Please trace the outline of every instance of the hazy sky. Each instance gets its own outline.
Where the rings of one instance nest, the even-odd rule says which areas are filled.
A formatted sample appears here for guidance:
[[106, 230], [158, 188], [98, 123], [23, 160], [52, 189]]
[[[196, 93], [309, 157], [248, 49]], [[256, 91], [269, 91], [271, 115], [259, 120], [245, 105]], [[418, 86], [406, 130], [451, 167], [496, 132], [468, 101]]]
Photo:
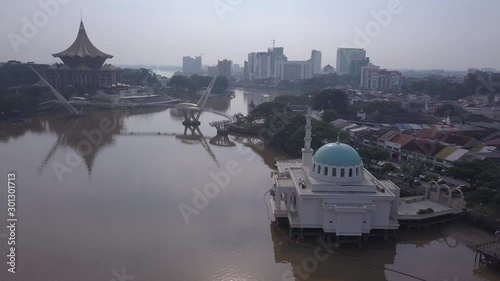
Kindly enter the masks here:
[[[492, 67], [500, 69], [500, 37], [496, 31], [500, 25], [500, 1], [495, 0], [329, 0], [125, 0], [16, 0], [2, 2], [0, 13], [0, 62], [12, 59], [48, 63], [59, 62], [51, 54], [64, 50], [74, 41], [79, 27], [81, 8], [87, 32], [90, 38], [100, 50], [116, 56], [107, 62], [118, 64], [182, 65], [182, 56], [203, 54], [203, 64], [215, 64], [217, 60], [226, 58], [242, 64], [249, 52], [266, 51], [272, 44], [271, 40], [276, 38], [276, 46], [283, 46], [289, 59], [299, 60], [308, 59], [313, 48], [323, 52], [322, 64], [336, 64], [336, 49], [344, 44], [365, 48], [372, 62], [385, 68], [444, 69], [462, 70], [471, 67]], [[374, 17], [372, 13], [387, 9], [392, 1], [400, 2], [400, 6], [389, 21], [373, 25]], [[44, 10], [39, 2], [60, 3], [54, 13], [44, 23]], [[367, 40], [355, 43], [356, 28], [363, 30], [370, 25], [373, 31]], [[26, 33], [30, 39], [23, 35], [24, 17], [38, 26], [36, 32]], [[18, 53], [13, 49], [12, 38], [16, 38]]]

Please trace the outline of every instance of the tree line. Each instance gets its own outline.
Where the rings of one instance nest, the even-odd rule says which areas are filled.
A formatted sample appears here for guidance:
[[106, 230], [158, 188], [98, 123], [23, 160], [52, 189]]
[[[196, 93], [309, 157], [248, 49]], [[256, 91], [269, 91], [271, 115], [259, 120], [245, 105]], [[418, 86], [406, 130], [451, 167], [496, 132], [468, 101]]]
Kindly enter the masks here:
[[[185, 76], [181, 75], [175, 75], [169, 80], [169, 85], [179, 90], [187, 90], [193, 92], [195, 92], [205, 87], [208, 87], [213, 78], [210, 76], [206, 76], [194, 75], [190, 77]], [[223, 76], [218, 76], [216, 80], [213, 88], [213, 92], [217, 94], [222, 94], [226, 92], [229, 86], [229, 82], [227, 78]]]

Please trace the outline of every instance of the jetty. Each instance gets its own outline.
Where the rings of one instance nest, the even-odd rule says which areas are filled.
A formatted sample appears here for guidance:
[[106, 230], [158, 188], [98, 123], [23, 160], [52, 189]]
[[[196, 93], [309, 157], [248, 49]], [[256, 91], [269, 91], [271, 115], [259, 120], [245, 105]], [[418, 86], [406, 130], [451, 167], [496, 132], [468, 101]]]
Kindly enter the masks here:
[[477, 245], [475, 251], [475, 268], [479, 268], [490, 267], [500, 268], [500, 250], [498, 246], [497, 240], [488, 242], [483, 244]]

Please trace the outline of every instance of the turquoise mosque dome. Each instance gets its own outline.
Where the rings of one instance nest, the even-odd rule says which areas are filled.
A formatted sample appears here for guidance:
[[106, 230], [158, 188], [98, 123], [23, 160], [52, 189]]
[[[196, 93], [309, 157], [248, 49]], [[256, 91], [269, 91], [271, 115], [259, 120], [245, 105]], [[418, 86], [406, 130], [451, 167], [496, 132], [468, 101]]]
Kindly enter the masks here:
[[336, 143], [331, 143], [324, 145], [320, 148], [317, 151], [314, 155], [312, 160], [317, 164], [322, 165], [334, 166], [339, 167], [350, 167], [355, 166], [362, 165], [362, 160], [358, 153], [355, 149], [348, 145], [343, 143], [338, 142]]

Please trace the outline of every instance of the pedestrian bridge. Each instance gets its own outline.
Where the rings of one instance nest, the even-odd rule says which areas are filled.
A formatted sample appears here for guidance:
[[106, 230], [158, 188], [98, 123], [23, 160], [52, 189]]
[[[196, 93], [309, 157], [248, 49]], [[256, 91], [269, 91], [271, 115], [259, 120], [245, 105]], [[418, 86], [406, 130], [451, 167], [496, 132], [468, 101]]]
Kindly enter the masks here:
[[227, 134], [228, 132], [229, 125], [234, 124], [236, 120], [235, 121], [234, 117], [228, 114], [217, 111], [210, 109], [205, 109], [205, 111], [213, 113], [223, 117], [227, 119], [226, 120], [216, 121], [210, 122], [209, 125], [216, 128], [218, 134]]
[[235, 120], [233, 116], [217, 111], [212, 109], [206, 108], [206, 103], [211, 93], [213, 87], [217, 78], [218, 77], [214, 77], [204, 93], [196, 104], [192, 103], [180, 103], [175, 107], [183, 113], [185, 118], [182, 125], [189, 126], [198, 126], [201, 124], [199, 120], [200, 116], [203, 111], [210, 112], [223, 117], [227, 119], [226, 120], [210, 122], [209, 125], [216, 128], [218, 134], [227, 134], [229, 125], [235, 123]]

